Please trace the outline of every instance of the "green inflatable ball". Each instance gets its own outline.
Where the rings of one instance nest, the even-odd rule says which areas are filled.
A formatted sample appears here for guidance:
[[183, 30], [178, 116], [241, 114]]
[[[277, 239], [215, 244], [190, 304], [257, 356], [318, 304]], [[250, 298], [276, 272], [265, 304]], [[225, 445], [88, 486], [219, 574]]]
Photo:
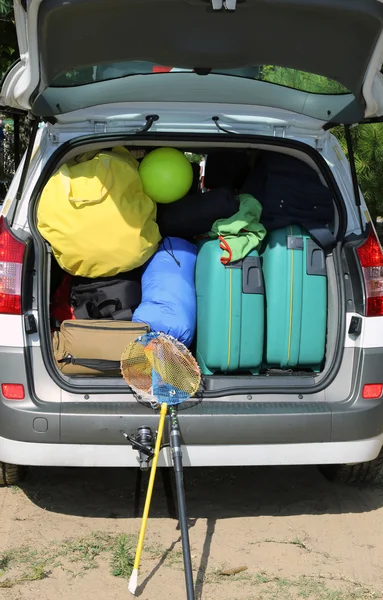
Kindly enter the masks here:
[[144, 191], [152, 200], [158, 203], [171, 203], [180, 199], [186, 195], [191, 188], [193, 177], [193, 171], [190, 163], [183, 153], [173, 148], [159, 148], [147, 154], [140, 164], [139, 171]]

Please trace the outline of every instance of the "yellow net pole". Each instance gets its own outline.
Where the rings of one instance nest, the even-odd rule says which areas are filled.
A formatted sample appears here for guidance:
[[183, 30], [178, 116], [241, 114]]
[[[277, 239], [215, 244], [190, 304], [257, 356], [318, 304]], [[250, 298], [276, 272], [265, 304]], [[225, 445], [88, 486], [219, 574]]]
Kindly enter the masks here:
[[142, 520], [137, 547], [133, 569], [129, 582], [129, 591], [133, 594], [135, 594], [138, 582], [138, 571], [140, 563], [144, 540], [149, 513], [155, 478], [158, 461], [162, 440], [166, 414], [167, 414], [167, 403], [161, 403], [160, 418], [154, 451], [150, 475], [146, 497]]

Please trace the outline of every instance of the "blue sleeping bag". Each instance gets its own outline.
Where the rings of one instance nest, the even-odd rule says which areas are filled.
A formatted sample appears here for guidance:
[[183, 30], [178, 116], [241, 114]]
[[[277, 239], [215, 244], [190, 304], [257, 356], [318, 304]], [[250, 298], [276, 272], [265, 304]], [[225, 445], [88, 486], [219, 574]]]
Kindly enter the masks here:
[[165, 333], [177, 339], [188, 347], [193, 342], [196, 326], [196, 299], [195, 280], [196, 246], [182, 239], [174, 237], [168, 237], [163, 240], [158, 250], [148, 262], [143, 266], [142, 285], [142, 301], [134, 313], [132, 321], [137, 322], [143, 322], [149, 325], [152, 331]]

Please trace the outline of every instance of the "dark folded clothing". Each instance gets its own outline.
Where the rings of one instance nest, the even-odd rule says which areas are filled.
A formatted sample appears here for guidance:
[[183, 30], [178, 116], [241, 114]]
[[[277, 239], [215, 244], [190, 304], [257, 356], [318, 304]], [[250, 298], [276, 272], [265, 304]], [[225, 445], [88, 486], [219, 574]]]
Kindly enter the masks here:
[[239, 203], [234, 191], [225, 188], [221, 188], [203, 193], [190, 193], [180, 200], [169, 204], [157, 204], [157, 221], [162, 238], [170, 236], [179, 237], [189, 240], [199, 235], [204, 234], [210, 231], [213, 224], [217, 219], [230, 217], [238, 211]]

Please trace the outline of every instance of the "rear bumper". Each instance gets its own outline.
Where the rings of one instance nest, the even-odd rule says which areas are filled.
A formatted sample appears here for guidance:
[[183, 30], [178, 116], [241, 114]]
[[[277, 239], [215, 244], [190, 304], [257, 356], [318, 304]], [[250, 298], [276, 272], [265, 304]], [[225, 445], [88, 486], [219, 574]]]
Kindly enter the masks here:
[[[289, 444], [213, 445], [182, 446], [183, 462], [184, 467], [213, 466], [252, 466], [309, 465], [355, 463], [373, 460], [378, 455], [383, 443], [383, 434], [372, 439], [346, 442]], [[43, 444], [13, 441], [0, 437], [0, 461], [23, 465], [39, 466], [94, 467], [139, 467], [137, 452], [127, 446], [115, 445]], [[159, 466], [171, 466], [170, 451], [166, 448], [160, 453]]]
[[[383, 380], [383, 348], [345, 351], [345, 359], [350, 360], [348, 369], [342, 368], [332, 388], [317, 394], [300, 398], [292, 394], [226, 397], [219, 400], [206, 400], [180, 412], [180, 424], [185, 445], [185, 463], [197, 466], [231, 465], [324, 464], [370, 460], [378, 454], [383, 442], [383, 399], [363, 400], [360, 393], [364, 383], [376, 383]], [[73, 394], [71, 401], [44, 402], [36, 398], [26, 375], [25, 358], [23, 349], [3, 349], [0, 353], [0, 382], [23, 383], [26, 391], [26, 398], [22, 401], [10, 401], [0, 397], [0, 461], [22, 464], [88, 466], [133, 466], [137, 464], [137, 453], [129, 448], [121, 434], [121, 429], [132, 434], [139, 426], [146, 425], [156, 431], [159, 417], [150, 409], [139, 404], [129, 395], [115, 397], [91, 398]], [[338, 401], [334, 401], [335, 389]]]

